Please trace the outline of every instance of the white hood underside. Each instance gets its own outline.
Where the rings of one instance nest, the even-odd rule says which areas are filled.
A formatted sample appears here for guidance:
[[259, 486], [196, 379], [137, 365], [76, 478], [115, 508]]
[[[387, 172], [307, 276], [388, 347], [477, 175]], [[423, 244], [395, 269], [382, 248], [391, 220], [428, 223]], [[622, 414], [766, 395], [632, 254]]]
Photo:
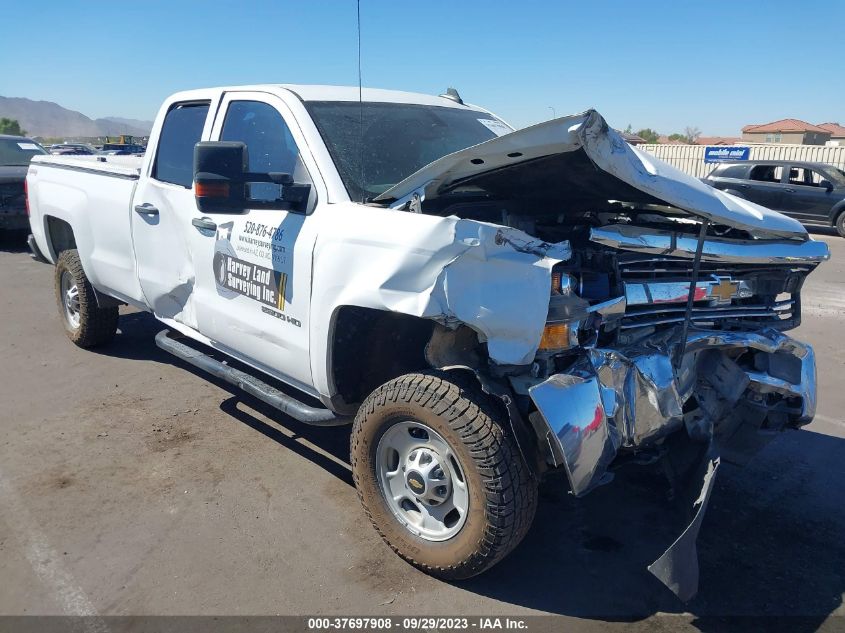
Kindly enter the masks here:
[[400, 204], [416, 192], [424, 199], [433, 199], [451, 185], [472, 177], [539, 158], [583, 150], [597, 168], [638, 190], [672, 206], [718, 223], [746, 230], [756, 236], [798, 238], [808, 239], [806, 231], [798, 221], [766, 208], [715, 189], [650, 155], [631, 146], [593, 109], [585, 113], [560, 118], [517, 131], [443, 157], [424, 167], [377, 197], [375, 201], [397, 200]]

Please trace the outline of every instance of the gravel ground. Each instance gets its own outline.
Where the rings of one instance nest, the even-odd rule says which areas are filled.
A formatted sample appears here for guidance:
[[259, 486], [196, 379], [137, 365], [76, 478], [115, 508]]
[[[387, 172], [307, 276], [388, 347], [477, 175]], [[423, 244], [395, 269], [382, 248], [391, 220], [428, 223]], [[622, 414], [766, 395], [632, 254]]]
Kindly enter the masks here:
[[644, 569], [678, 533], [662, 481], [643, 471], [622, 474], [617, 481], [576, 502], [554, 485], [545, 485], [535, 526], [523, 544], [501, 564], [479, 578], [450, 585], [422, 574], [395, 557], [366, 521], [350, 482], [347, 429], [314, 429], [292, 421], [177, 362], [156, 348], [152, 339], [160, 327], [148, 314], [124, 312], [115, 344], [99, 352], [78, 350], [65, 339], [54, 304], [51, 267], [30, 260], [20, 235], [3, 235], [0, 247], [0, 429], [0, 614], [164, 614], [559, 615], [561, 630], [727, 630], [740, 625], [724, 616], [773, 616], [765, 626], [787, 623], [789, 630], [845, 629], [845, 381], [845, 241], [825, 232], [834, 257], [809, 278], [804, 295], [804, 323], [794, 335], [816, 346], [819, 372], [819, 418], [803, 430], [783, 433], [745, 468], [722, 466], [699, 540], [702, 589], [687, 605], [679, 602]]

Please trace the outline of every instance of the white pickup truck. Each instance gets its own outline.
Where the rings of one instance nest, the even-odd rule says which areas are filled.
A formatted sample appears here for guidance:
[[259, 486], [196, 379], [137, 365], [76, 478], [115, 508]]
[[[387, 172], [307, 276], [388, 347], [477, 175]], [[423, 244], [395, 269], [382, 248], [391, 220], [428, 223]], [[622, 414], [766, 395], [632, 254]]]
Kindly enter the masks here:
[[[576, 497], [610, 481], [621, 464], [665, 462], [674, 488], [694, 491], [690, 527], [649, 569], [684, 600], [697, 591], [695, 541], [720, 458], [742, 461], [773, 432], [807, 424], [815, 411], [815, 364], [812, 349], [782, 333], [800, 322], [800, 290], [806, 275], [829, 256], [826, 244], [811, 240], [799, 222], [707, 186], [629, 145], [594, 110], [516, 131], [486, 110], [464, 103], [455, 91], [439, 96], [369, 89], [332, 87], [264, 85], [196, 90], [173, 95], [161, 107], [144, 158], [36, 156], [27, 175], [33, 253], [54, 264], [58, 311], [70, 339], [82, 348], [108, 343], [116, 333], [120, 303], [149, 311], [166, 326], [156, 344], [309, 424], [351, 424], [351, 464], [361, 503], [376, 529], [399, 555], [433, 575], [455, 579], [483, 572], [513, 549], [528, 531], [536, 510], [538, 481], [556, 474]], [[248, 371], [234, 368], [220, 357], [233, 357]]]

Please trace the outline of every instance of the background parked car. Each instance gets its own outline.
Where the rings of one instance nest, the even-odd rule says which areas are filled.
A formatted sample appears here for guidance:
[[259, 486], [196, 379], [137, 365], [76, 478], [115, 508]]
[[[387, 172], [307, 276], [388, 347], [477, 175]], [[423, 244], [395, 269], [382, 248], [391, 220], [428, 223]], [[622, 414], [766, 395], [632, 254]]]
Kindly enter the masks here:
[[133, 143], [105, 143], [100, 153], [110, 155], [144, 155], [146, 148], [145, 146]]
[[94, 149], [87, 145], [74, 143], [64, 143], [60, 144], [55, 144], [49, 147], [49, 153], [55, 155], [92, 155], [96, 153]]
[[24, 183], [30, 160], [34, 155], [47, 154], [46, 150], [33, 139], [19, 136], [0, 135], [0, 229], [22, 229], [30, 227], [25, 204]]
[[823, 163], [791, 161], [739, 161], [720, 163], [703, 181], [716, 188], [789, 215], [810, 226], [834, 226], [841, 237], [845, 237], [845, 172], [839, 168]]

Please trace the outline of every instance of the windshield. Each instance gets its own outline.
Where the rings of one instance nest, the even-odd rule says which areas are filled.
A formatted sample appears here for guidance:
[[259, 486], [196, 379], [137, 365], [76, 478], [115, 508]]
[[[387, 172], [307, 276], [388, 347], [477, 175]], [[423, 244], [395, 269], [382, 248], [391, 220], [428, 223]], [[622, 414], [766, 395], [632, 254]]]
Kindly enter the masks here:
[[492, 115], [480, 111], [447, 107], [396, 103], [352, 102], [306, 102], [306, 107], [316, 124], [352, 200], [372, 199], [428, 164], [446, 155], [486, 141], [512, 130]]
[[41, 146], [34, 142], [26, 139], [0, 139], [0, 166], [28, 166], [32, 156], [47, 153]]

